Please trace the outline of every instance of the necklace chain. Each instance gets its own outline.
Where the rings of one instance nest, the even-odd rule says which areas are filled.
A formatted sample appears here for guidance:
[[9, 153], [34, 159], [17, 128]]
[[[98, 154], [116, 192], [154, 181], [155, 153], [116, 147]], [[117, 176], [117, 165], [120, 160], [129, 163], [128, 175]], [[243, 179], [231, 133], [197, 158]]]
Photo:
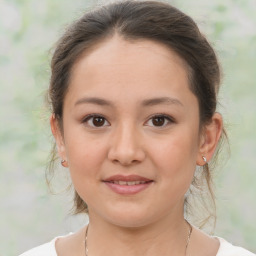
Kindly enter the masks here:
[[[186, 220], [186, 221], [189, 226], [189, 231], [186, 244], [185, 251], [185, 256], [187, 256], [187, 250], [189, 245], [192, 232], [193, 229], [191, 224]], [[86, 229], [85, 238], [85, 256], [89, 256], [88, 253], [87, 240], [88, 236], [88, 232], [89, 224], [88, 224]]]
[[86, 229], [85, 238], [85, 256], [88, 256], [88, 251], [87, 242], [88, 232], [89, 224], [88, 224]]
[[[189, 226], [189, 231], [186, 244], [185, 251], [185, 256], [187, 256], [187, 250], [189, 245], [192, 232], [193, 229], [191, 224], [186, 220], [186, 221]], [[88, 256], [87, 254], [86, 256]]]

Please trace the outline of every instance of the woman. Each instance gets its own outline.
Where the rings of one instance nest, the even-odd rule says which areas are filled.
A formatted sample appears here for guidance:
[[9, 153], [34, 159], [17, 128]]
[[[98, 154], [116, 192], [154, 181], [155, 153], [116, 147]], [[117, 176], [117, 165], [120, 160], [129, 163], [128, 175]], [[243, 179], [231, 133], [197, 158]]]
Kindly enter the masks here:
[[233, 246], [221, 238], [209, 236], [191, 224], [184, 216], [197, 218], [190, 214], [188, 201], [193, 199], [192, 193], [199, 184], [206, 184], [204, 192], [214, 198], [211, 188], [211, 174], [208, 162], [212, 163], [217, 154], [219, 145], [225, 134], [221, 115], [216, 112], [217, 98], [220, 82], [220, 68], [214, 51], [191, 18], [168, 4], [151, 1], [122, 1], [117, 3], [106, 5], [86, 14], [69, 28], [59, 41], [52, 59], [52, 73], [49, 94], [52, 112], [51, 121], [52, 132], [56, 140], [57, 150], [62, 165], [69, 169], [75, 190], [74, 202], [77, 213], [88, 213], [89, 224], [76, 233], [53, 239], [51, 242], [26, 252], [22, 256], [43, 255], [74, 256], [81, 255], [148, 255], [233, 256], [254, 255], [244, 249]]

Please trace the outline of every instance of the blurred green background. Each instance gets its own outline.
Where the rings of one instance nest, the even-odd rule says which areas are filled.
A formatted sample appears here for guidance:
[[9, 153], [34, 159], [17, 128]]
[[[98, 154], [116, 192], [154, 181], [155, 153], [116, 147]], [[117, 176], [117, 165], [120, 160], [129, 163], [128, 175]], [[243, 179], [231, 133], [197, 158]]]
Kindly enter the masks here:
[[[85, 216], [73, 217], [68, 214], [71, 204], [71, 199], [67, 194], [55, 195], [50, 195], [45, 182], [44, 174], [52, 141], [48, 123], [49, 114], [44, 107], [44, 93], [48, 86], [49, 76], [50, 49], [61, 34], [66, 25], [79, 16], [88, 8], [96, 5], [99, 1], [78, 0], [74, 1], [66, 0], [0, 0], [0, 182], [0, 255], [10, 256], [18, 254], [32, 247], [50, 240], [55, 236], [74, 231], [87, 220]], [[224, 72], [223, 86], [220, 93], [221, 111], [228, 124], [227, 128], [230, 137], [231, 155], [226, 164], [217, 170], [216, 188], [218, 203], [218, 220], [215, 234], [256, 252], [256, 188], [255, 184], [256, 172], [256, 17], [256, 0], [215, 0], [211, 1], [199, 0], [178, 0], [169, 2], [193, 17], [214, 45], [220, 57]], [[66, 171], [60, 168], [60, 172]]]

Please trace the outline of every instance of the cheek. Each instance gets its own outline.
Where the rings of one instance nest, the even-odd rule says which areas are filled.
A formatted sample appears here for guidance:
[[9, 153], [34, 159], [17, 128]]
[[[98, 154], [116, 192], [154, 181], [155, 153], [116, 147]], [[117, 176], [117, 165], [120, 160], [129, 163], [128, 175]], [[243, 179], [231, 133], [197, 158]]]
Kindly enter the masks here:
[[102, 167], [102, 163], [105, 157], [105, 152], [104, 147], [99, 144], [92, 143], [88, 143], [88, 139], [87, 142], [83, 143], [82, 142], [78, 143], [74, 143], [74, 141], [67, 145], [67, 152], [69, 164], [69, 169], [72, 182], [75, 189], [82, 199], [86, 202], [91, 205], [92, 204], [91, 200], [93, 200], [97, 194], [91, 193], [98, 190], [98, 184], [101, 179], [101, 175], [100, 177]]
[[90, 178], [99, 179], [101, 167], [104, 160], [106, 156], [106, 148], [104, 142], [97, 140], [93, 140], [89, 137], [81, 137], [77, 135], [77, 136], [66, 137], [66, 151], [67, 157], [69, 164], [69, 168], [71, 175], [72, 180], [75, 186], [78, 184], [84, 184], [85, 182], [89, 182]]
[[177, 133], [169, 138], [168, 138], [156, 148], [154, 148], [155, 154], [154, 161], [157, 166], [158, 171], [159, 175], [159, 179], [165, 184], [167, 188], [171, 186], [186, 191], [190, 184], [192, 180], [196, 166], [196, 162], [198, 149], [197, 136], [199, 136], [187, 131]]

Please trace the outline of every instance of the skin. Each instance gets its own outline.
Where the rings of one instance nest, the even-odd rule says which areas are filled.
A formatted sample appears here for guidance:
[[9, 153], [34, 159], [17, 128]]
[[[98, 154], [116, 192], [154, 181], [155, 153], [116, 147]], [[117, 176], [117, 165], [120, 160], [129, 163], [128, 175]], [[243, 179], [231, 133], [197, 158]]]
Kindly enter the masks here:
[[[87, 204], [89, 209], [90, 226], [88, 236], [89, 255], [185, 255], [185, 246], [189, 228], [183, 216], [184, 195], [190, 186], [196, 165], [204, 165], [203, 156], [210, 160], [218, 143], [222, 128], [222, 117], [217, 113], [212, 117], [212, 121], [201, 130], [199, 126], [199, 107], [197, 97], [190, 91], [186, 65], [182, 59], [164, 45], [146, 40], [131, 42], [116, 36], [99, 44], [80, 58], [73, 68], [69, 90], [64, 100], [63, 115], [63, 133], [59, 128], [57, 121], [53, 115], [51, 119], [52, 132], [56, 139], [59, 155], [69, 169], [75, 189]], [[102, 180], [117, 174], [128, 175], [133, 174], [142, 176], [154, 181], [145, 190], [133, 195], [121, 195], [112, 191]], [[189, 249], [190, 255], [216, 255], [219, 242], [194, 228]], [[58, 240], [56, 244], [58, 255], [84, 255], [84, 228], [75, 234]], [[96, 119], [87, 116], [94, 113], [102, 118], [97, 124]], [[156, 115], [160, 120], [160, 125], [156, 124]]]

